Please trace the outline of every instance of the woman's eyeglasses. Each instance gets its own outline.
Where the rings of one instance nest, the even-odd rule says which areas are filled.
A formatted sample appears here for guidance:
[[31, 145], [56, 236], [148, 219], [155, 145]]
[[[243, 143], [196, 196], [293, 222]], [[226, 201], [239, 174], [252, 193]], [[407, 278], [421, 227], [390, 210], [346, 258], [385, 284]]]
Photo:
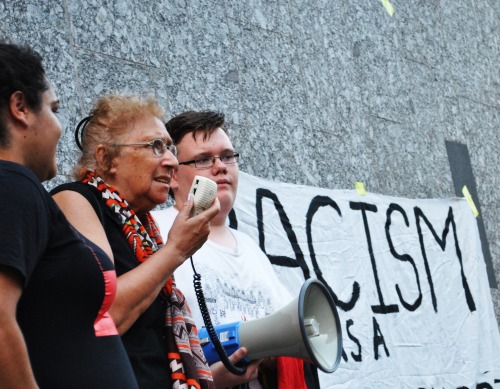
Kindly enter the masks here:
[[155, 156], [159, 157], [163, 156], [167, 149], [173, 156], [177, 157], [178, 152], [176, 146], [172, 144], [168, 145], [161, 139], [155, 139], [149, 142], [136, 143], [124, 144], [111, 144], [110, 146], [114, 147], [129, 146], [142, 146], [151, 147], [153, 152]]

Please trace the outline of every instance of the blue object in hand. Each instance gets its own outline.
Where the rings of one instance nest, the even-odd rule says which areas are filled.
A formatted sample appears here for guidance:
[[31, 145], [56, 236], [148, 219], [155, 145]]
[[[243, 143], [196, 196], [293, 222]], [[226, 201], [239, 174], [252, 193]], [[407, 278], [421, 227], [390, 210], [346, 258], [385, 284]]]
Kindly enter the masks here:
[[[214, 327], [218, 337], [228, 357], [241, 347], [238, 334], [240, 325], [243, 322], [235, 322], [231, 323], [223, 324]], [[202, 348], [208, 363], [210, 365], [221, 360], [215, 346], [211, 340], [207, 329], [204, 327], [199, 330], [199, 337]], [[247, 364], [251, 361], [245, 357], [237, 363]]]

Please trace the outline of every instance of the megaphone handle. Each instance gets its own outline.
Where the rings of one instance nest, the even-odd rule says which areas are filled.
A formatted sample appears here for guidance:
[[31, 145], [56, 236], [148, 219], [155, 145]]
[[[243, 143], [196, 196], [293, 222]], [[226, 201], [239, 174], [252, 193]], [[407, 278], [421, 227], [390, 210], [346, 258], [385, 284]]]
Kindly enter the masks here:
[[222, 362], [228, 371], [236, 375], [243, 375], [246, 371], [246, 366], [239, 367], [231, 363], [227, 355], [225, 350], [220, 341], [211, 320], [204, 296], [201, 283], [201, 275], [195, 271], [192, 255], [190, 258], [193, 271], [193, 281], [195, 293], [203, 320], [211, 341], [217, 352]]

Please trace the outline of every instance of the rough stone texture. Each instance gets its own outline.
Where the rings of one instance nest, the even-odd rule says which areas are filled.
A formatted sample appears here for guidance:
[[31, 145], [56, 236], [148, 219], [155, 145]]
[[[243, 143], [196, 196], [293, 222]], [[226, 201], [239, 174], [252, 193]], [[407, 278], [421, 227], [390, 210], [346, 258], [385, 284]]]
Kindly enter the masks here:
[[[69, 180], [77, 155], [72, 132], [80, 119], [87, 114], [96, 96], [113, 91], [154, 94], [165, 108], [168, 117], [187, 109], [217, 109], [226, 113], [234, 143], [242, 155], [241, 170], [269, 179], [332, 188], [353, 188], [354, 181], [363, 181], [369, 191], [390, 195], [421, 198], [451, 197], [454, 193], [444, 140], [465, 143], [469, 149], [497, 280], [500, 284], [500, 211], [498, 189], [500, 102], [500, 1], [433, 0], [391, 1], [397, 11], [391, 18], [379, 1], [283, 0], [220, 1], [198, 0], [147, 0], [136, 2], [121, 0], [0, 0], [0, 38], [32, 45], [43, 55], [49, 75], [62, 101], [60, 118], [66, 130], [58, 150], [60, 174], [47, 187]], [[492, 289], [496, 314], [500, 318], [500, 293]]]

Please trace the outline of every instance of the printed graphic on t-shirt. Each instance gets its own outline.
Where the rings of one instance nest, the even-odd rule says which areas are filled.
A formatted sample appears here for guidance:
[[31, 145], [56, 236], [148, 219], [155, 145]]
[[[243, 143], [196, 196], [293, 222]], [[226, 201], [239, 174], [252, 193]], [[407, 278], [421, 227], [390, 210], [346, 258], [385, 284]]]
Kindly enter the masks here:
[[273, 313], [275, 309], [272, 302], [271, 292], [264, 283], [257, 281], [252, 282], [248, 288], [243, 288], [236, 284], [230, 281], [238, 277], [225, 273], [225, 277], [221, 277], [219, 273], [214, 272], [204, 267], [200, 272], [202, 275], [202, 282], [206, 303], [214, 325], [236, 321], [240, 321], [251, 320], [261, 318]]

